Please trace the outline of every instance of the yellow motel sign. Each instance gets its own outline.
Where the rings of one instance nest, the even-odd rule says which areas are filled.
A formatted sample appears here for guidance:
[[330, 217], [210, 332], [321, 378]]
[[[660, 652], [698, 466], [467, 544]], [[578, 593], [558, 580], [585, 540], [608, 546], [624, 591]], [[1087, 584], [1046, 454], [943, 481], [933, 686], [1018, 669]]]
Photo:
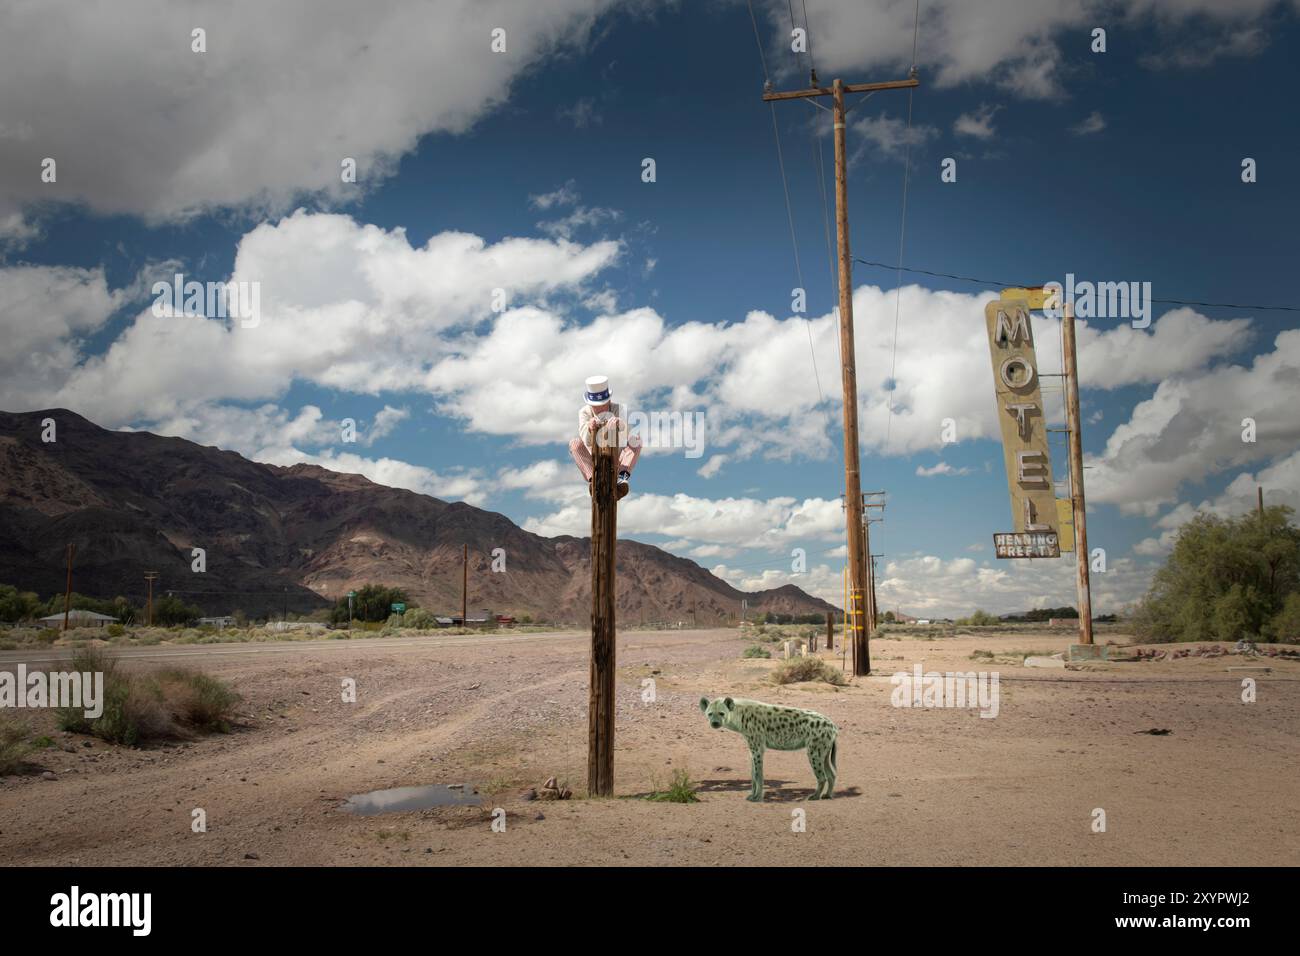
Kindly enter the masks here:
[[[1043, 290], [1008, 290], [1001, 299], [987, 303], [985, 310], [1000, 428], [1013, 517], [1014, 537], [994, 538], [1001, 557], [1059, 557], [1058, 536], [1062, 526], [1053, 486], [1051, 462], [1030, 316], [1031, 308], [1042, 307]], [[1073, 547], [1073, 527], [1067, 532]]]

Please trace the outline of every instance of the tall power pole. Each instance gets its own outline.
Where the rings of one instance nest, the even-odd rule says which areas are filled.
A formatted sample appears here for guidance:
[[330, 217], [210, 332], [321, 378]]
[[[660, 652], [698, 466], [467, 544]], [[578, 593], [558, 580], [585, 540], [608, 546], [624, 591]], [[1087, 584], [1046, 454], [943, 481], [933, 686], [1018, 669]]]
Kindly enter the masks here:
[[468, 628], [467, 609], [468, 558], [468, 546], [467, 543], [463, 545], [463, 569], [462, 592], [462, 627]]
[[148, 584], [148, 588], [146, 622], [146, 626], [152, 627], [153, 623], [152, 608], [152, 601], [153, 583], [159, 576], [159, 572], [150, 571], [145, 573], [145, 578]]
[[849, 565], [849, 626], [853, 629], [854, 675], [863, 676], [870, 674], [868, 601], [869, 593], [868, 562], [861, 490], [854, 330], [852, 307], [852, 275], [847, 206], [846, 111], [844, 99], [845, 93], [873, 93], [878, 91], [913, 88], [920, 84], [914, 75], [907, 80], [845, 85], [838, 77], [829, 88], [817, 85], [815, 72], [809, 80], [813, 85], [806, 89], [781, 92], [763, 92], [764, 102], [831, 96], [833, 104], [837, 244], [838, 261], [839, 309], [843, 399], [846, 523]]
[[588, 789], [590, 796], [613, 796], [615, 713], [616, 640], [616, 564], [617, 508], [616, 466], [619, 450], [617, 439], [606, 434], [614, 429], [602, 428], [594, 441], [591, 513], [591, 561], [592, 583], [591, 644], [589, 676]]
[[69, 626], [70, 602], [72, 570], [72, 563], [75, 552], [75, 544], [69, 543], [67, 546], [67, 572], [65, 594], [65, 611], [63, 625], [63, 631], [66, 632]]
[[1090, 588], [1090, 573], [1086, 526], [1086, 508], [1084, 488], [1076, 341], [1073, 304], [1068, 302], [1064, 304], [1062, 324], [1062, 340], [1065, 369], [1067, 427], [1069, 432], [1069, 466], [1071, 497], [1075, 534], [1076, 578], [1080, 623], [1080, 643], [1090, 646], [1093, 642]]

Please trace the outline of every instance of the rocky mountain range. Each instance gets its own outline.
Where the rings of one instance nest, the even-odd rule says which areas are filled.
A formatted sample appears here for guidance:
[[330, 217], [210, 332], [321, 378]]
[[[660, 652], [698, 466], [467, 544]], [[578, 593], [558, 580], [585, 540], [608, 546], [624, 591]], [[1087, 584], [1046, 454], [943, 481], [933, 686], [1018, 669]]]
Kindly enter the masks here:
[[[369, 582], [403, 588], [414, 602], [437, 613], [460, 613], [463, 547], [469, 549], [469, 608], [584, 626], [590, 612], [589, 540], [566, 536], [550, 538], [527, 532], [500, 514], [304, 464], [286, 468], [254, 462], [230, 451], [145, 432], [110, 431], [64, 409], [0, 414], [0, 581], [45, 596], [64, 590], [66, 546], [74, 543], [73, 590], [85, 595], [143, 602], [146, 570], [159, 572], [154, 594], [173, 593], [212, 615], [242, 611], [255, 618], [315, 610]], [[696, 563], [645, 543], [620, 539], [617, 552], [618, 612], [622, 621], [714, 624], [738, 618], [743, 598], [750, 612], [823, 613], [834, 607], [792, 585], [753, 593], [739, 591]], [[492, 571], [493, 550], [504, 549], [506, 572]], [[193, 548], [203, 548], [206, 571], [193, 571]], [[46, 419], [54, 421], [53, 441], [46, 441]]]

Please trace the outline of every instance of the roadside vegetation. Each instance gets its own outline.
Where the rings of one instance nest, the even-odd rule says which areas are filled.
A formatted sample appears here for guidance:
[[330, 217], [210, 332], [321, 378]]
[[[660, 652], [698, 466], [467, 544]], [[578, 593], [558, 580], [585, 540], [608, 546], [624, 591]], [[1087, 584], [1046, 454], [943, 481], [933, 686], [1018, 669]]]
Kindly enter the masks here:
[[1135, 611], [1134, 622], [1140, 636], [1150, 642], [1250, 640], [1292, 644], [1300, 642], [1300, 530], [1291, 521], [1293, 510], [1285, 506], [1275, 506], [1230, 519], [1200, 513], [1180, 529], [1165, 565], [1156, 572], [1149, 590]]
[[186, 739], [200, 734], [229, 731], [234, 708], [240, 697], [224, 682], [189, 668], [169, 668], [150, 672], [128, 673], [118, 668], [116, 659], [96, 648], [81, 648], [74, 653], [69, 670], [104, 674], [104, 696], [102, 713], [96, 718], [87, 718], [83, 708], [62, 708], [57, 711], [58, 726], [61, 730], [92, 735], [112, 743], [134, 746], [165, 739]]
[[20, 769], [25, 757], [39, 748], [38, 744], [30, 740], [30, 729], [26, 723], [9, 715], [6, 711], [0, 710], [0, 776], [16, 772]]
[[841, 669], [816, 656], [805, 656], [782, 661], [773, 671], [770, 677], [773, 683], [780, 685], [805, 682], [822, 682], [836, 686], [846, 685], [847, 681]]
[[652, 782], [653, 791], [645, 796], [645, 800], [653, 802], [669, 802], [686, 804], [700, 802], [696, 792], [696, 784], [691, 779], [688, 771], [684, 769], [674, 770], [671, 781], [663, 789], [657, 781]]

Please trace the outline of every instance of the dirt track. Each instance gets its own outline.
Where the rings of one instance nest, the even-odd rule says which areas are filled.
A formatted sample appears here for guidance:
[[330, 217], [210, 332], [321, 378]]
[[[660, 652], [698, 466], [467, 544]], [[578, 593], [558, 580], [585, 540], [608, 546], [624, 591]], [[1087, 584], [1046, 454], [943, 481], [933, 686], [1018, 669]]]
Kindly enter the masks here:
[[[0, 864], [276, 865], [281, 864], [1007, 864], [1296, 865], [1300, 859], [1300, 662], [1272, 662], [1272, 675], [1259, 674], [1258, 702], [1242, 704], [1238, 658], [1097, 666], [1085, 673], [972, 663], [972, 650], [1062, 650], [1068, 636], [1028, 636], [872, 641], [877, 675], [837, 691], [824, 685], [777, 688], [762, 683], [770, 662], [739, 660], [745, 644], [733, 631], [631, 632], [620, 634], [616, 774], [620, 798], [644, 793], [682, 767], [701, 785], [701, 803], [683, 806], [632, 799], [526, 802], [519, 793], [554, 774], [585, 793], [587, 638], [573, 634], [138, 649], [132, 668], [179, 657], [231, 682], [244, 697], [238, 730], [186, 744], [134, 751], [53, 733], [60, 746], [36, 755], [37, 772], [0, 779]], [[814, 781], [803, 753], [767, 753], [767, 802], [747, 804], [748, 758], [740, 736], [710, 729], [697, 708], [697, 698], [724, 693], [819, 709], [840, 725], [839, 780], [833, 802], [802, 803]], [[974, 710], [892, 708], [889, 674], [921, 662], [927, 670], [997, 670], [1001, 676], [1000, 716], [982, 720]], [[486, 809], [461, 807], [362, 818], [337, 810], [347, 795], [380, 788], [461, 781], [479, 786]], [[487, 813], [494, 806], [507, 810], [507, 831], [492, 833]], [[358, 703], [341, 702], [341, 680], [356, 679]], [[209, 832], [191, 833], [192, 809], [206, 810]], [[1094, 807], [1107, 811], [1107, 833], [1091, 833]], [[641, 702], [644, 677], [656, 681], [657, 701]], [[794, 809], [805, 810], [807, 832], [791, 832]], [[0, 655], [0, 668], [24, 658], [13, 652]], [[1167, 737], [1139, 732], [1168, 727]]]

